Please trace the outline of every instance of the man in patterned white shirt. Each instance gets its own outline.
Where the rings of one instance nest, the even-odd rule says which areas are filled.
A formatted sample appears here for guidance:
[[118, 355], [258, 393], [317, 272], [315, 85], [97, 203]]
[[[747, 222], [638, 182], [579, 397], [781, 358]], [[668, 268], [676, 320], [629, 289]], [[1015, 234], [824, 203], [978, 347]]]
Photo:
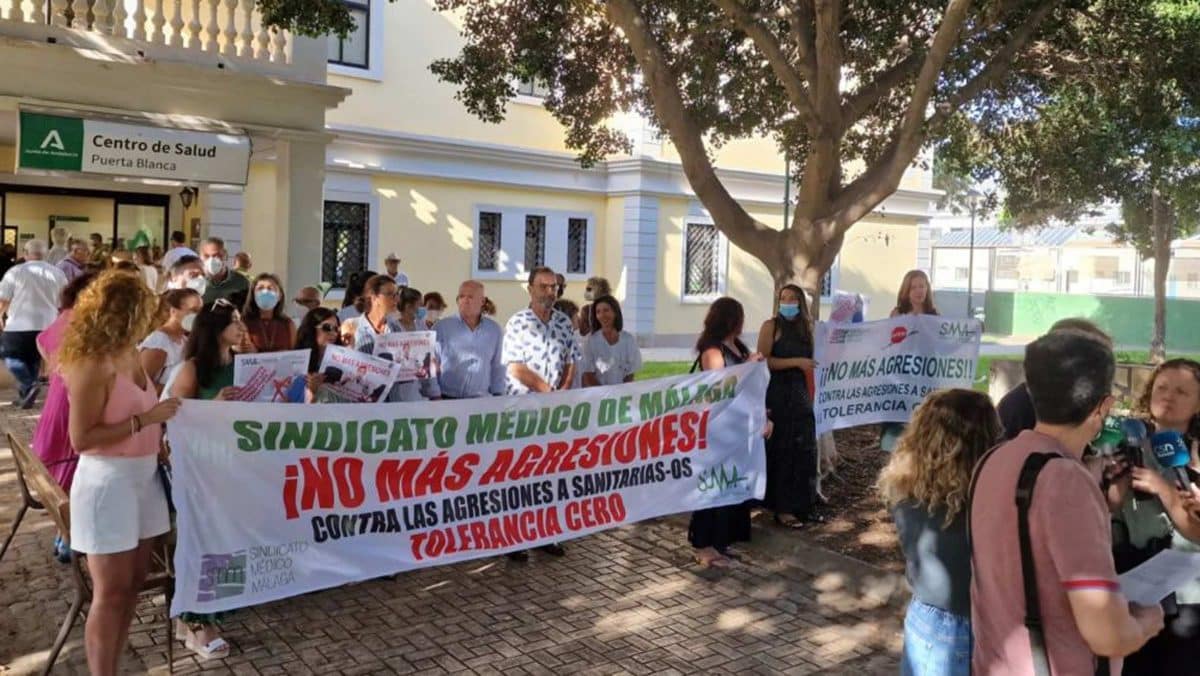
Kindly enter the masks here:
[[[564, 314], [553, 309], [557, 297], [558, 281], [555, 272], [547, 267], [537, 267], [530, 272], [528, 286], [531, 302], [529, 307], [513, 315], [506, 324], [502, 350], [502, 361], [507, 371], [507, 395], [521, 395], [567, 389], [571, 386], [576, 363], [581, 358], [575, 340], [571, 320]], [[537, 548], [553, 556], [562, 556], [566, 552], [561, 545], [554, 543]], [[525, 550], [508, 554], [510, 560], [525, 561], [529, 556]]]
[[529, 279], [530, 306], [513, 315], [506, 324], [502, 354], [502, 359], [507, 371], [507, 395], [550, 392], [569, 388], [574, 374], [575, 363], [580, 357], [571, 320], [564, 314], [553, 309], [558, 285], [555, 273], [549, 267], [538, 267], [531, 271]]

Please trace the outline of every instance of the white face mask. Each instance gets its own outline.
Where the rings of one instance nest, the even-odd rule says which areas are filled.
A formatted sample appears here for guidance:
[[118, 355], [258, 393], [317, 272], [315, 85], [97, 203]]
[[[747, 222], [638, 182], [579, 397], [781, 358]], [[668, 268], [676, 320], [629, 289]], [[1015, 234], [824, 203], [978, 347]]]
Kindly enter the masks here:
[[224, 269], [224, 261], [218, 257], [214, 256], [204, 260], [203, 265], [206, 274], [210, 276], [215, 276], [220, 274]]
[[429, 310], [426, 314], [426, 321], [429, 323], [436, 323], [439, 319], [441, 315], [441, 310]]
[[181, 320], [181, 325], [184, 331], [190, 333], [193, 329], [197, 313], [187, 313]]
[[201, 276], [188, 279], [185, 284], [186, 288], [190, 288], [203, 296], [207, 288], [207, 281], [205, 277]]

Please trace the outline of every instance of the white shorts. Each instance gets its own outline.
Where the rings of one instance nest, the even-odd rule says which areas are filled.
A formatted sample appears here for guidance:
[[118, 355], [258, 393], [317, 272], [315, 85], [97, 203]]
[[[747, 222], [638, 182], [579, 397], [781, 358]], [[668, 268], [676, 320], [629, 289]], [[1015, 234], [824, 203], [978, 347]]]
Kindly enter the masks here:
[[112, 457], [81, 454], [70, 492], [70, 549], [88, 554], [112, 554], [135, 549], [140, 541], [166, 533], [171, 528], [165, 492], [157, 472], [157, 456], [127, 457]]

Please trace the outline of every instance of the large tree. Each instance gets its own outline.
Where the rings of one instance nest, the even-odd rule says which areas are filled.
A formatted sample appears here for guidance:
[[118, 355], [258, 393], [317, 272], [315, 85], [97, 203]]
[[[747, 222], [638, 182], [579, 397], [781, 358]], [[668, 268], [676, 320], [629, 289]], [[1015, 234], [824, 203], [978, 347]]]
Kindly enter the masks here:
[[1123, 220], [1109, 227], [1118, 240], [1133, 244], [1143, 257], [1154, 259], [1155, 322], [1150, 346], [1152, 361], [1165, 359], [1166, 337], [1165, 296], [1172, 240], [1193, 230], [1200, 221], [1200, 45], [1200, 2], [1182, 1], [1112, 0], [1097, 2], [1081, 20], [1088, 23], [1074, 51], [1073, 62], [1060, 64], [1035, 106], [1033, 115], [1017, 120], [994, 120], [969, 109], [953, 125], [938, 159], [951, 175], [996, 179], [1006, 190], [1005, 208], [1016, 227], [1040, 227], [1054, 220], [1069, 222], [1106, 203], [1121, 204]]
[[[517, 79], [535, 79], [550, 85], [545, 107], [566, 127], [566, 141], [587, 164], [630, 149], [629, 139], [608, 123], [619, 111], [636, 111], [654, 120], [674, 144], [693, 190], [731, 242], [763, 261], [777, 284], [798, 281], [816, 297], [820, 280], [834, 260], [849, 229], [891, 195], [919, 154], [967, 104], [1004, 120], [1025, 113], [1021, 100], [1038, 92], [1057, 63], [1070, 51], [1086, 0], [551, 0], [437, 0], [438, 10], [460, 12], [466, 42], [458, 56], [433, 63], [434, 73], [459, 87], [458, 96], [469, 110], [488, 122], [502, 120]], [[709, 153], [728, 140], [761, 135], [771, 136], [791, 159], [798, 188], [791, 222], [779, 231], [755, 220], [725, 189]]]

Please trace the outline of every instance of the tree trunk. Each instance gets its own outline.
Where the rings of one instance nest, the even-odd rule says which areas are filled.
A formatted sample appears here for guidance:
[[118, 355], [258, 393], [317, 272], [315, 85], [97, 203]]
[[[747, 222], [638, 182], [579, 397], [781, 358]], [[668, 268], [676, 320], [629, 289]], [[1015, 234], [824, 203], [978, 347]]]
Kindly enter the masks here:
[[1152, 240], [1154, 263], [1154, 326], [1150, 349], [1150, 361], [1154, 364], [1160, 364], [1166, 360], [1166, 284], [1170, 263], [1170, 252], [1173, 212], [1168, 209], [1164, 210], [1159, 194], [1155, 189], [1152, 194], [1151, 214], [1152, 224]]

